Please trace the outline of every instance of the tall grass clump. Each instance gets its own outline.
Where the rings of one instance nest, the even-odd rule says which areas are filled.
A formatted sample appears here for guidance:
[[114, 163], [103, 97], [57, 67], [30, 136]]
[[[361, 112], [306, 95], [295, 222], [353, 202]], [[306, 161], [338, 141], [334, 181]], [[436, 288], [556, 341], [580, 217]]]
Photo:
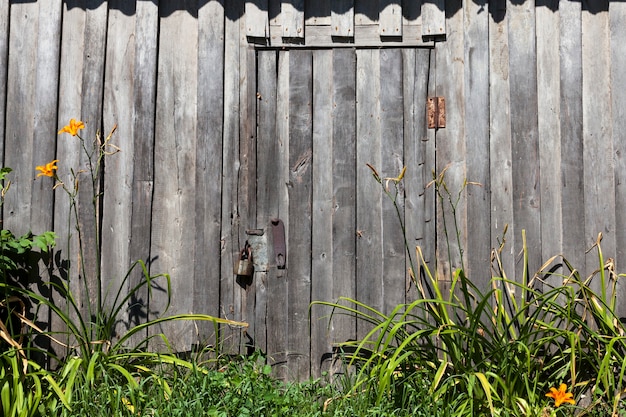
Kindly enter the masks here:
[[[461, 267], [451, 272], [451, 276], [439, 276], [436, 268], [430, 268], [425, 261], [421, 248], [407, 248], [412, 278], [421, 297], [413, 302], [401, 304], [390, 312], [379, 311], [352, 298], [341, 298], [336, 302], [314, 302], [312, 308], [316, 305], [330, 306], [335, 314], [349, 314], [368, 324], [371, 330], [360, 340], [341, 343], [345, 359], [352, 371], [351, 381], [336, 401], [343, 401], [357, 395], [367, 399], [370, 407], [393, 403], [400, 409], [410, 409], [424, 402], [425, 392], [430, 406], [441, 404], [436, 411], [455, 416], [495, 415], [512, 416], [618, 415], [626, 389], [626, 340], [623, 324], [615, 313], [618, 279], [624, 275], [616, 273], [613, 261], [605, 258], [600, 246], [601, 234], [593, 247], [598, 259], [597, 270], [586, 278], [563, 256], [550, 257], [533, 275], [529, 274], [528, 255], [525, 232], [522, 230], [524, 273], [519, 281], [508, 278], [501, 259], [506, 240], [491, 252], [492, 273], [489, 288], [478, 288]], [[465, 182], [458, 192], [450, 190], [446, 183], [445, 170], [431, 181], [440, 204], [452, 214], [453, 225], [443, 225], [447, 239], [456, 238], [460, 244], [456, 210], [464, 190], [471, 183]], [[403, 175], [383, 179], [371, 165], [374, 178], [395, 207], [404, 233], [404, 226], [396, 198]], [[549, 282], [560, 282], [553, 287]]]

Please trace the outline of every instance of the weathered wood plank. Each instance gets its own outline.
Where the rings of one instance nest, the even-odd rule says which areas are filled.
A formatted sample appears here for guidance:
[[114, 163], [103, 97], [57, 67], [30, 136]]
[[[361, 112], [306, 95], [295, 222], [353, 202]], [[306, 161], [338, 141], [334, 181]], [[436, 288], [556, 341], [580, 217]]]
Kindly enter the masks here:
[[[289, 233], [289, 190], [286, 185], [289, 181], [289, 122], [289, 77], [289, 59], [290, 51], [281, 51], [278, 56], [277, 72], [276, 135], [271, 137], [275, 142], [271, 149], [276, 150], [275, 154], [266, 154], [265, 159], [275, 168], [276, 174], [276, 181], [269, 182], [267, 192], [272, 204], [270, 213], [283, 221], [286, 240]], [[286, 366], [288, 346], [287, 342], [288, 326], [288, 296], [287, 292], [288, 284], [287, 280], [291, 261], [290, 245], [287, 241], [287, 252], [286, 269], [271, 268], [268, 274], [267, 343], [267, 350], [269, 362], [273, 365], [275, 375], [279, 378], [285, 379], [290, 375], [289, 370]], [[261, 166], [262, 161], [258, 161]]]
[[260, 37], [264, 38], [269, 36], [268, 0], [255, 0], [253, 1], [246, 1], [245, 6], [246, 36], [255, 37]]
[[354, 37], [354, 9], [352, 0], [339, 0], [337, 1], [332, 1], [331, 8], [331, 30], [332, 36], [345, 37]]
[[[561, 94], [560, 89], [560, 79], [561, 75], [559, 54], [560, 40], [559, 15], [551, 11], [558, 6], [558, 1], [546, 1], [542, 6], [536, 8], [537, 65], [538, 139], [539, 147], [541, 198], [540, 220], [541, 224], [541, 259], [545, 261], [551, 257], [562, 253], [563, 246], [561, 158], [560, 109]], [[554, 286], [558, 285], [563, 281], [559, 276], [549, 277], [549, 284]]]
[[587, 248], [587, 241], [584, 226], [584, 210], [583, 163], [583, 141], [582, 74], [582, 35], [581, 4], [576, 2], [563, 2], [559, 4], [560, 32], [560, 95], [561, 167], [562, 189], [562, 210], [563, 256], [581, 271], [587, 271], [585, 259], [585, 252]]
[[[108, 296], [104, 302], [107, 307], [112, 308], [117, 294], [126, 295], [128, 288], [128, 282], [123, 280], [131, 265], [129, 242], [132, 231], [132, 213], [134, 144], [127, 138], [135, 138], [134, 129], [133, 113], [128, 111], [134, 105], [134, 90], [135, 36], [135, 12], [127, 14], [120, 10], [122, 0], [111, 0], [111, 9], [108, 20], [103, 115], [104, 134], [107, 135], [116, 123], [118, 127], [110, 142], [124, 150], [106, 157], [106, 180], [104, 184], [102, 215], [102, 273], [107, 279]], [[118, 336], [122, 335], [127, 328], [127, 317], [120, 317]], [[116, 262], [106, 262], [114, 258]]]
[[381, 37], [395, 37], [402, 36], [403, 28], [402, 9], [402, 5], [398, 3], [398, 0], [381, 0], [379, 8], [379, 32]]
[[[55, 159], [57, 123], [56, 119], [57, 113], [59, 78], [60, 42], [58, 42], [61, 32], [62, 0], [39, 3], [39, 18], [35, 88], [33, 140], [32, 162], [38, 165]], [[33, 194], [31, 198], [31, 209], [30, 228], [36, 233], [52, 229], [53, 223], [53, 192], [49, 187], [49, 183], [41, 181], [33, 184]]]
[[[427, 215], [435, 212], [432, 208], [428, 210], [429, 206], [434, 204], [433, 189], [424, 188], [432, 180], [431, 173], [435, 168], [430, 162], [428, 157], [429, 147], [432, 143], [428, 138], [428, 133], [426, 123], [425, 106], [428, 94], [428, 83], [430, 67], [430, 51], [426, 49], [403, 49], [404, 141], [404, 162], [407, 167], [404, 183], [405, 195], [405, 227], [407, 235], [408, 252], [407, 259], [407, 268], [413, 268], [413, 272], [417, 275], [418, 267], [415, 248], [420, 245], [428, 261], [434, 260], [435, 232], [433, 226], [435, 221]], [[407, 301], [411, 301], [420, 297], [416, 288], [409, 275], [405, 285], [408, 290]], [[434, 145], [432, 150], [434, 154]]]
[[[194, 289], [193, 275], [196, 250], [192, 237], [196, 233], [195, 210], [195, 186], [194, 182], [196, 166], [195, 156], [197, 131], [196, 119], [197, 115], [198, 22], [186, 9], [183, 2], [172, 4], [172, 12], [160, 15], [160, 31], [155, 136], [155, 165], [160, 169], [155, 171], [154, 198], [151, 253], [154, 258], [151, 271], [168, 272], [171, 277], [171, 302], [167, 313], [165, 309], [167, 300], [165, 292], [153, 290], [150, 302], [150, 312], [153, 317], [191, 312]], [[178, 323], [164, 323], [151, 331], [166, 334], [173, 349], [187, 352], [195, 341], [193, 323], [182, 322]]]
[[[513, 238], [515, 254], [519, 254], [522, 248], [522, 228], [526, 231], [528, 251], [528, 265], [530, 273], [536, 272], [541, 264], [541, 256], [540, 201], [541, 197], [540, 193], [537, 112], [537, 79], [535, 27], [535, 7], [529, 3], [515, 5], [507, 5], [509, 48], [510, 105], [513, 194], [513, 211], [516, 228]], [[524, 262], [520, 259], [516, 264], [515, 278], [519, 281], [523, 273]]]
[[422, 39], [421, 26], [415, 25], [407, 25], [403, 30], [403, 35], [401, 40], [396, 40], [395, 38], [381, 39], [378, 25], [374, 24], [359, 24], [354, 26], [353, 37], [347, 40], [334, 35], [334, 26], [329, 25], [321, 26], [306, 26], [306, 32], [307, 34], [302, 43], [296, 44], [282, 38], [282, 27], [272, 24], [270, 26], [270, 33], [269, 46], [275, 47], [284, 46], [289, 46], [293, 48], [306, 48], [325, 47], [342, 48], [365, 47], [401, 47], [424, 46], [434, 46], [432, 41]]
[[[9, 41], [10, 3], [8, 2], [0, 2], [0, 33], [3, 34], [0, 38], [0, 79], [7, 80]], [[0, 155], [4, 155], [5, 133], [6, 112], [7, 83], [0, 83]]]
[[[333, 80], [332, 135], [332, 277], [332, 300], [336, 301], [341, 297], [355, 298], [356, 276], [356, 196], [357, 192], [356, 183], [357, 172], [356, 159], [356, 61], [356, 51], [347, 49], [333, 51], [332, 76]], [[350, 317], [343, 316], [334, 318], [331, 336], [332, 343], [344, 342], [356, 338], [356, 326]]]
[[[102, 120], [105, 61], [108, 4], [103, 2], [85, 10], [85, 20], [82, 75], [79, 79], [82, 84], [81, 95], [81, 119], [87, 122], [85, 129], [81, 132], [88, 149], [95, 145], [94, 140], [97, 134], [102, 128]], [[102, 191], [99, 184], [93, 187], [88, 173], [82, 177], [77, 200], [79, 210], [78, 214], [82, 236], [82, 251], [81, 256], [85, 266], [81, 274], [89, 286], [89, 296], [92, 309], [101, 304], [104, 293], [108, 286], [108, 278], [101, 275], [101, 265], [98, 265], [98, 245], [96, 229], [101, 218], [98, 207], [94, 203], [94, 196]], [[89, 164], [87, 155], [82, 151], [81, 156], [81, 169], [87, 169]], [[99, 274], [102, 281], [97, 282]], [[77, 59], [74, 52], [72, 59]], [[99, 261], [110, 261], [105, 258]]]
[[[422, 20], [422, 35], [426, 37], [431, 36], [438, 36], [446, 34], [446, 18], [445, 14], [446, 2], [445, 0], [423, 0], [421, 12]], [[456, 27], [452, 26], [452, 30], [458, 29]]]
[[[234, 256], [239, 248], [239, 231], [240, 217], [237, 198], [237, 184], [239, 172], [239, 145], [240, 55], [240, 23], [226, 18], [225, 25], [224, 68], [224, 122], [222, 164], [222, 193], [221, 204], [222, 208], [221, 225], [231, 225], [225, 229], [221, 236], [222, 242], [220, 277], [220, 313], [223, 318], [235, 319], [236, 310], [240, 315], [240, 297], [234, 298], [240, 294], [236, 289], [235, 278], [233, 274], [233, 268]], [[238, 353], [240, 331], [222, 325], [221, 332], [223, 350], [227, 353]], [[244, 4], [242, 0], [225, 2], [226, 16], [239, 16], [243, 11]]]
[[[256, 228], [256, 102], [257, 98], [256, 73], [256, 58], [254, 49], [242, 43], [242, 49], [240, 53], [240, 137], [239, 155], [240, 171], [238, 186], [238, 204], [241, 222], [241, 227], [239, 231], [239, 254], [248, 240], [247, 230]], [[249, 316], [248, 312], [254, 312], [256, 285], [249, 285], [240, 279], [236, 294], [240, 294], [241, 300], [237, 320], [248, 322], [248, 327], [245, 331], [245, 339], [241, 341], [242, 348], [248, 349], [255, 332], [254, 325], [254, 318]], [[245, 28], [241, 27], [241, 33], [244, 33]]]
[[[37, 63], [37, 45], [38, 31], [31, 28], [39, 26], [39, 5], [34, 3], [21, 3], [11, 8], [10, 19], [9, 47], [7, 89], [7, 102], [12, 104], [7, 108], [4, 164], [14, 170], [10, 175], [12, 183], [11, 192], [5, 196], [4, 219], [3, 226], [18, 236], [30, 231], [31, 205], [31, 196], [33, 192], [33, 180], [36, 174], [35, 165], [42, 165], [50, 161], [33, 161], [33, 150], [35, 94]], [[45, 177], [40, 180], [49, 189], [52, 185], [50, 179]], [[54, 133], [48, 132], [50, 136]]]
[[[220, 316], [218, 287], [220, 279], [221, 247], [221, 237], [224, 231], [221, 221], [221, 205], [222, 183], [219, 179], [222, 173], [224, 98], [224, 0], [208, 2], [198, 10], [198, 90], [197, 127], [195, 187], [195, 214], [197, 221], [195, 239], [197, 248], [203, 248], [194, 263], [194, 287], [201, 291], [194, 291], [193, 306], [194, 313], [208, 314], [216, 317]], [[199, 346], [216, 345], [214, 324], [209, 322], [197, 322]]]
[[[59, 74], [59, 94], [57, 130], [67, 124], [71, 118], [82, 119], [81, 108], [82, 83], [76, 81], [81, 80], [85, 60], [76, 56], [76, 51], [84, 50], [85, 12], [78, 8], [68, 9], [66, 2], [63, 7], [60, 66], [64, 69]], [[66, 195], [57, 189], [54, 208], [55, 232], [58, 236], [57, 255], [63, 260], [69, 260], [71, 265], [78, 266], [78, 245], [70, 209], [70, 202]], [[80, 161], [81, 149], [78, 139], [64, 135], [57, 142], [57, 159], [64, 162], [59, 167], [57, 174], [63, 183], [74, 184], [69, 169], [78, 170], [82, 168]], [[69, 272], [58, 264], [59, 269], [58, 278], [54, 278], [59, 284], [63, 282], [69, 286], [76, 298], [84, 296], [83, 285], [78, 279], [78, 267]], [[50, 325], [51, 331], [58, 331], [62, 332], [66, 330], [63, 322], [53, 315]], [[52, 295], [52, 299], [57, 306], [64, 308], [66, 301], [65, 296], [55, 291]], [[57, 348], [54, 353], [62, 356], [61, 348]], [[85, 135], [86, 140], [90, 138]]]
[[[312, 219], [312, 267], [311, 276], [314, 277], [311, 293], [312, 301], [333, 301], [333, 286], [334, 282], [333, 269], [334, 262], [333, 236], [334, 207], [338, 207], [333, 195], [333, 153], [335, 144], [334, 129], [334, 121], [341, 122], [333, 116], [333, 105], [340, 106], [333, 94], [335, 69], [333, 50], [318, 50], [313, 52], [313, 141], [312, 172], [314, 180], [313, 184]], [[311, 375], [316, 378], [329, 369], [330, 362], [322, 363], [323, 358], [332, 359], [327, 354], [332, 351], [335, 321], [329, 326], [330, 309], [320, 306], [314, 306], [311, 311]], [[347, 281], [350, 277], [344, 277]]]
[[[402, 83], [403, 75], [402, 54], [401, 50], [393, 48], [380, 51], [380, 97], [381, 162], [380, 166], [381, 174], [387, 177], [397, 177], [401, 172], [405, 164], [403, 152], [404, 143], [403, 138], [404, 107]], [[404, 222], [404, 196], [403, 183], [398, 183], [398, 193], [395, 197], [395, 202], [399, 208], [401, 219], [398, 219], [398, 214], [392, 202], [385, 196], [382, 203], [382, 222], [383, 276], [383, 310], [385, 314], [389, 313], [399, 304], [404, 303], [406, 275], [405, 264], [405, 251], [403, 232], [399, 221]], [[389, 191], [394, 195], [396, 185], [389, 183]]]
[[[582, 53], [583, 147], [583, 157], [585, 216], [585, 240], [587, 247], [591, 247], [600, 232], [603, 236], [602, 249], [606, 258], [616, 254], [615, 171], [614, 151], [612, 140], [612, 118], [611, 99], [611, 81], [610, 46], [608, 0], [591, 3], [583, 3], [582, 24]], [[588, 273], [596, 269], [598, 264], [597, 250], [591, 250], [586, 257]], [[601, 282], [597, 279], [592, 281], [591, 288], [599, 292]]]
[[[277, 134], [277, 51], [259, 51], [257, 55], [258, 68], [257, 73], [258, 90], [259, 94], [257, 104], [257, 216], [256, 223], [258, 228], [264, 228], [268, 243], [272, 232], [270, 228], [270, 219], [278, 217], [278, 187], [285, 182], [280, 181], [280, 165], [276, 160], [279, 154]], [[271, 318], [268, 314], [273, 304], [280, 304], [281, 294], [275, 294], [275, 288], [269, 286], [270, 282], [277, 282], [275, 266], [255, 272], [256, 294], [257, 300], [254, 313], [255, 325], [255, 342], [257, 347], [270, 355], [274, 353], [268, 349], [273, 338], [284, 338], [286, 333], [277, 331], [287, 326], [271, 327], [272, 322], [279, 318]], [[270, 265], [275, 264], [273, 260], [273, 248], [268, 247], [268, 260]], [[273, 296], [280, 297], [273, 300]]]
[[[380, 171], [382, 163], [381, 147], [380, 104], [380, 67], [378, 50], [357, 50], [356, 85], [356, 119], [357, 155], [356, 160], [357, 200], [357, 265], [356, 269], [358, 280], [356, 295], [357, 300], [375, 309], [382, 310], [383, 304], [382, 279], [383, 275], [382, 214], [382, 193], [379, 185], [372, 177], [372, 173], [366, 164], [370, 164]], [[362, 321], [357, 321], [357, 339], [365, 337], [371, 328]]]
[[489, 152], [490, 148], [489, 123], [489, 78], [484, 76], [489, 70], [489, 15], [480, 11], [482, 7], [474, 2], [464, 2], [464, 31], [465, 35], [464, 60], [464, 78], [466, 150], [466, 180], [481, 184], [480, 186], [470, 185], [467, 189], [467, 230], [468, 242], [464, 248], [467, 272], [473, 283], [484, 289], [488, 288], [490, 276], [490, 252], [491, 246], [490, 219], [490, 189]]
[[[149, 268], [151, 259], [150, 250], [151, 238], [152, 201], [154, 185], [154, 169], [153, 158], [144, 157], [152, 154], [155, 144], [155, 119], [158, 37], [158, 6], [151, 2], [137, 2], [135, 13], [135, 63], [133, 73], [133, 131], [137, 133], [133, 138], [133, 180], [130, 248], [129, 255], [131, 263], [142, 259]], [[148, 289], [144, 287], [130, 300], [129, 313], [129, 323], [132, 327], [147, 319], [149, 298]], [[129, 284], [131, 288], [137, 286], [144, 278], [142, 271], [138, 269], [131, 275]], [[147, 331], [140, 334], [131, 342], [138, 343], [147, 335]]]
[[304, 0], [284, 0], [281, 4], [281, 9], [282, 37], [287, 38], [305, 38]]
[[[615, 187], [616, 221], [615, 225], [616, 235], [616, 248], [615, 259], [618, 272], [624, 271], [626, 263], [626, 215], [623, 210], [617, 210], [626, 206], [626, 154], [626, 144], [622, 137], [622, 132], [626, 131], [626, 92], [623, 88], [626, 84], [626, 78], [623, 70], [626, 64], [626, 57], [623, 51], [623, 41], [626, 37], [626, 29], [623, 24], [626, 18], [626, 6], [622, 3], [612, 3], [610, 7], [610, 24], [611, 64], [611, 82], [613, 86], [611, 90], [612, 98], [612, 123], [615, 169]], [[618, 280], [618, 300], [622, 300], [626, 295], [626, 287], [623, 281]], [[619, 317], [624, 317], [626, 313], [626, 303], [618, 301], [616, 311]]]
[[506, 245], [501, 255], [504, 269], [509, 278], [514, 279], [514, 253], [513, 239], [515, 235], [522, 232], [517, 230], [513, 221], [513, 215], [511, 133], [511, 126], [509, 106], [511, 101], [509, 81], [508, 23], [506, 19], [506, 0], [497, 0], [490, 11], [493, 17], [489, 22], [489, 61], [490, 73], [489, 77], [490, 139], [490, 153], [491, 220], [491, 241], [492, 247], [497, 249], [502, 241], [506, 238]]
[[308, 329], [308, 310], [310, 302], [311, 272], [311, 242], [312, 178], [312, 67], [312, 51], [290, 51], [289, 62], [289, 144], [289, 167], [290, 171], [289, 184], [289, 219], [290, 225], [288, 234], [289, 248], [288, 305], [288, 342], [287, 365], [291, 376], [297, 380], [306, 380], [310, 375], [310, 335]]
[[[444, 198], [439, 198], [436, 217], [437, 223], [437, 250], [440, 255], [438, 266], [439, 279], [444, 280], [451, 280], [454, 272], [459, 268], [467, 266], [462, 253], [468, 246], [467, 215], [467, 191], [460, 192], [466, 180], [466, 135], [464, 114], [466, 110], [465, 96], [465, 84], [458, 81], [464, 79], [465, 67], [463, 60], [465, 36], [463, 28], [463, 13], [457, 13], [448, 20], [451, 29], [445, 42], [439, 44], [436, 56], [437, 75], [436, 80], [436, 95], [445, 97], [446, 113], [446, 128], [436, 130], [436, 171], [438, 175], [445, 170], [444, 180], [451, 195], [450, 200], [442, 186], [440, 193]], [[445, 2], [453, 10], [461, 9], [461, 0]]]

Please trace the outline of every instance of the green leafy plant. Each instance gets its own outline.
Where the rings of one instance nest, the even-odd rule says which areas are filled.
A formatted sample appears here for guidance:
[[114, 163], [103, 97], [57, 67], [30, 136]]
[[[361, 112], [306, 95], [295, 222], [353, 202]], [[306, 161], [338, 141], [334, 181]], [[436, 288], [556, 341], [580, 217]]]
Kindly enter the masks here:
[[[170, 346], [164, 334], [145, 336], [148, 328], [170, 321], [211, 321], [216, 326], [223, 324], [243, 328], [248, 324], [201, 314], [166, 315], [172, 293], [169, 274], [151, 274], [142, 259], [133, 263], [117, 288], [105, 293], [104, 284], [109, 277], [104, 277], [100, 267], [104, 256], [101, 252], [99, 205], [104, 193], [101, 178], [104, 159], [120, 151], [111, 141], [116, 127], [103, 139], [98, 131], [92, 143], [85, 141], [78, 132], [85, 127], [83, 122], [72, 119], [59, 133], [67, 133], [79, 140], [86, 159], [86, 167], [76, 170], [70, 169], [70, 180], [67, 185], [57, 176], [58, 159], [37, 167], [39, 177], [51, 177], [54, 181], [54, 188], [63, 190], [69, 199], [69, 223], [74, 225], [78, 244], [81, 291], [73, 292], [72, 274], [66, 271], [64, 279], [56, 279], [46, 284], [64, 300], [59, 306], [49, 295], [6, 281], [0, 283], [4, 292], [17, 295], [35, 305], [47, 307], [54, 318], [65, 327], [65, 331], [57, 332], [43, 330], [32, 321], [21, 315], [20, 322], [29, 328], [32, 334], [46, 336], [54, 346], [61, 347], [61, 355], [54, 355], [51, 350], [43, 353], [53, 356], [59, 365], [56, 371], [56, 384], [47, 387], [62, 387], [48, 392], [54, 394], [50, 407], [60, 407], [63, 413], [71, 412], [74, 404], [82, 404], [93, 390], [110, 394], [113, 386], [123, 386], [135, 393], [141, 380], [157, 380], [160, 385], [167, 386], [166, 380], [159, 377], [158, 370], [164, 367], [193, 369], [192, 363], [177, 356], [175, 352], [154, 352], [147, 350], [150, 340], [157, 337], [164, 346]], [[146, 290], [149, 294], [157, 283], [167, 293], [167, 304], [160, 317], [121, 330], [121, 315], [125, 313], [139, 291]], [[79, 192], [92, 192], [92, 218], [89, 230], [95, 231], [95, 239], [85, 239], [82, 228], [86, 220], [80, 217], [78, 206]], [[27, 250], [33, 246], [49, 245], [53, 235], [47, 234], [17, 241], [17, 246], [10, 238], [6, 246], [12, 250]], [[85, 241], [94, 243], [89, 253], [95, 253], [94, 268], [90, 269], [86, 264]], [[130, 284], [132, 273], [142, 277], [134, 286]], [[132, 396], [125, 400], [132, 406]], [[69, 237], [66, 253], [70, 253]], [[95, 276], [85, 276], [92, 270]], [[82, 184], [86, 179], [88, 186]]]
[[[450, 416], [491, 415], [521, 416], [587, 414], [606, 411], [608, 403], [615, 416], [625, 393], [626, 349], [624, 326], [615, 313], [617, 275], [611, 260], [605, 261], [600, 246], [600, 236], [595, 246], [598, 254], [598, 271], [584, 279], [568, 261], [559, 256], [552, 257], [532, 276], [528, 274], [528, 249], [523, 231], [524, 274], [519, 281], [508, 279], [500, 258], [506, 241], [492, 251], [492, 275], [490, 288], [478, 289], [466, 275], [462, 267], [452, 272], [450, 277], [437, 276], [428, 266], [419, 247], [415, 249], [416, 265], [410, 258], [411, 249], [407, 246], [414, 281], [422, 297], [414, 302], [399, 305], [389, 313], [379, 311], [354, 299], [341, 298], [336, 302], [313, 302], [312, 309], [317, 305], [331, 306], [334, 314], [348, 314], [370, 324], [371, 331], [360, 340], [341, 344], [354, 373], [354, 380], [343, 398], [365, 393], [371, 407], [393, 402], [402, 408], [409, 408], [416, 403], [407, 392], [421, 381], [428, 381], [428, 392], [434, 401], [441, 401], [451, 407]], [[432, 177], [439, 203], [450, 205], [461, 263], [463, 258], [456, 218], [456, 209], [464, 189], [470, 183], [465, 182], [458, 193], [451, 191], [445, 182], [445, 171]], [[396, 198], [404, 172], [395, 178], [383, 178], [370, 165], [375, 179], [390, 198], [402, 222]], [[546, 396], [563, 383], [572, 388], [574, 398], [562, 404], [561, 397], [552, 404]], [[599, 280], [600, 293], [593, 292], [591, 283]], [[447, 240], [451, 231], [444, 221], [443, 226]], [[576, 406], [567, 402], [581, 403], [584, 396], [588, 404]], [[560, 281], [563, 285], [549, 286], [553, 281]], [[444, 280], [448, 283], [445, 290], [439, 285]], [[452, 255], [449, 248], [448, 255], [451, 264]], [[397, 190], [390, 190], [391, 183]]]

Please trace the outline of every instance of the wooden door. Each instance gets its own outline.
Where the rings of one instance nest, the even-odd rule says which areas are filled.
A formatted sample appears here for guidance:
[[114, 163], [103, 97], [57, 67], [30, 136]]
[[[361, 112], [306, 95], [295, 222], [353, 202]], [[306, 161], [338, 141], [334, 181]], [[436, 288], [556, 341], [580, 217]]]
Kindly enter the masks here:
[[425, 189], [434, 168], [434, 132], [426, 129], [425, 109], [431, 70], [431, 50], [411, 48], [366, 49], [339, 48], [325, 49], [257, 50], [256, 225], [260, 228], [268, 227], [270, 219], [281, 219], [284, 224], [287, 249], [286, 269], [278, 269], [275, 265], [256, 271], [253, 284], [245, 290], [245, 315], [251, 326], [248, 332], [255, 345], [266, 353], [280, 374], [291, 379], [302, 379], [317, 375], [329, 366], [334, 344], [361, 336], [365, 330], [350, 317], [335, 317], [329, 327], [329, 310], [319, 307], [309, 308], [312, 300], [333, 301], [343, 296], [353, 298], [382, 311], [390, 311], [398, 304], [417, 297], [408, 275], [405, 245], [399, 220], [392, 202], [386, 198], [366, 164], [374, 166], [382, 177], [396, 177], [406, 164], [408, 168], [397, 202], [406, 229], [408, 246], [421, 245], [431, 259], [434, 255], [434, 195]]

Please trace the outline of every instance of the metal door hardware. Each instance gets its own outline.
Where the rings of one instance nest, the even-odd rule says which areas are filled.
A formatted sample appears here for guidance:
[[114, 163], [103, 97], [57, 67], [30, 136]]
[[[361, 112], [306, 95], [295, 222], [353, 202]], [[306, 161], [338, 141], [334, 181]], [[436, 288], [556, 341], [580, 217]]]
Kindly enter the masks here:
[[435, 97], [428, 97], [427, 102], [427, 124], [429, 129], [434, 129], [445, 128], [446, 122], [446, 116], [445, 101], [444, 97], [437, 96]]

